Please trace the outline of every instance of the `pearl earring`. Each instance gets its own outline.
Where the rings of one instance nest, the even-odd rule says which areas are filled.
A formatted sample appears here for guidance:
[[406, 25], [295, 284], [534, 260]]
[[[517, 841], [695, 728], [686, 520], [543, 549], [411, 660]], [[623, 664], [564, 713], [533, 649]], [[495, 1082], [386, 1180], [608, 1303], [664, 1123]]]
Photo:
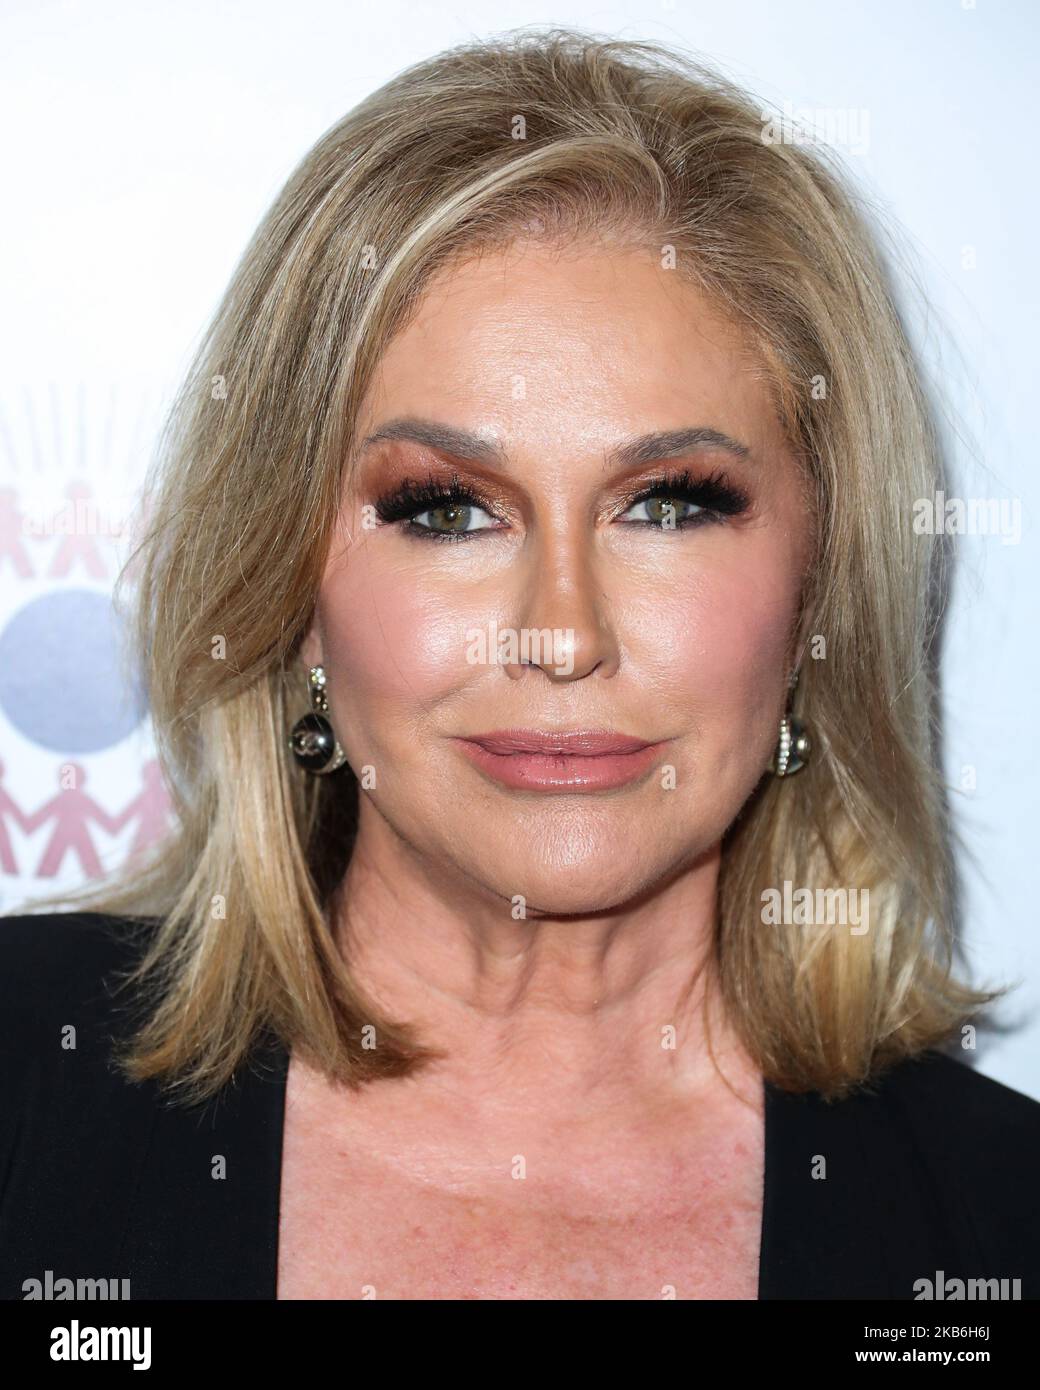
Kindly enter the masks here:
[[812, 741], [806, 725], [792, 716], [790, 703], [800, 673], [796, 671], [791, 680], [788, 710], [781, 721], [778, 741], [769, 765], [769, 770], [779, 777], [792, 775], [806, 765], [812, 750]]

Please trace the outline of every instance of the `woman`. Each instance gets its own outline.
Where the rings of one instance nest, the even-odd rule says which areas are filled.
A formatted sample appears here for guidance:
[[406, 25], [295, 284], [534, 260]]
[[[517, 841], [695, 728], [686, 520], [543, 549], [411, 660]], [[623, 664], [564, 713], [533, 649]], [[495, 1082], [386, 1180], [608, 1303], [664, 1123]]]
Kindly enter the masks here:
[[462, 47], [403, 73], [328, 131], [295, 172], [248, 248], [175, 408], [162, 453], [135, 609], [155, 728], [180, 825], [159, 856], [74, 914], [22, 915], [5, 923], [4, 1294], [17, 1299], [41, 1272], [128, 1278], [130, 1298], [614, 1298], [927, 1297], [920, 1280], [1021, 1279], [1027, 1298], [1040, 1288], [1036, 1213], [1022, 1220], [1040, 1138], [1040, 1106], [943, 1055], [992, 997], [952, 978], [952, 880], [929, 662], [938, 549], [911, 524], [914, 499], [933, 495], [941, 476], [923, 392], [869, 229], [821, 152], [771, 140], [758, 104], [710, 73], [659, 48], [557, 32]]

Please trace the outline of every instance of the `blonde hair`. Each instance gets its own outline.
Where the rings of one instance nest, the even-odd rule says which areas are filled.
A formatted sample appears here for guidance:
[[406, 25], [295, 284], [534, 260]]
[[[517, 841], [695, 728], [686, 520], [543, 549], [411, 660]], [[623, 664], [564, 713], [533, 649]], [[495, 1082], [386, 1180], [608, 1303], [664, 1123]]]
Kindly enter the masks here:
[[[664, 47], [555, 29], [463, 45], [401, 73], [328, 130], [293, 173], [250, 242], [173, 406], [146, 486], [151, 524], [131, 562], [140, 569], [134, 618], [160, 758], [178, 817], [175, 830], [148, 862], [131, 862], [119, 880], [72, 895], [98, 910], [159, 923], [138, 969], [126, 978], [147, 1002], [147, 1017], [122, 1060], [128, 1076], [159, 1078], [179, 1098], [201, 1100], [223, 1085], [267, 1028], [348, 1085], [410, 1072], [435, 1056], [407, 1022], [381, 1018], [356, 987], [329, 929], [329, 911], [350, 857], [358, 790], [350, 770], [315, 779], [294, 765], [285, 738], [309, 701], [298, 647], [309, 625], [354, 443], [352, 428], [373, 367], [439, 267], [539, 229], [547, 238], [622, 237], [664, 257], [745, 327], [764, 364], [780, 418], [804, 465], [818, 538], [803, 608], [826, 641], [826, 661], [803, 661], [795, 711], [809, 722], [815, 746], [809, 765], [793, 779], [765, 777], [724, 838], [713, 961], [727, 1014], [767, 1079], [779, 1087], [835, 1095], [945, 1038], [991, 997], [954, 980], [953, 870], [936, 743], [936, 686], [930, 650], [942, 577], [941, 539], [913, 532], [910, 506], [942, 484], [936, 433], [872, 229], [832, 156], [801, 144], [765, 140], [765, 108], [712, 69]], [[787, 881], [800, 886], [870, 890], [870, 933], [762, 923], [763, 892]], [[375, 1025], [378, 1047], [362, 1047], [364, 1026]]]

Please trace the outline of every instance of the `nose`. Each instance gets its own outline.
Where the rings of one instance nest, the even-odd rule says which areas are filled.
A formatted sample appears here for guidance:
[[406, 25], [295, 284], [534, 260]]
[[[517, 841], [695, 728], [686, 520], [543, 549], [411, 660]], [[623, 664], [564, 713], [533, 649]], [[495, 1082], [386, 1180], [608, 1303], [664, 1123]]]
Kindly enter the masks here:
[[510, 679], [521, 679], [526, 668], [537, 667], [554, 683], [568, 683], [593, 674], [606, 678], [616, 673], [619, 660], [619, 647], [615, 625], [616, 616], [597, 576], [597, 561], [591, 537], [583, 532], [569, 532], [566, 536], [543, 534], [530, 558], [523, 596], [519, 605], [519, 639], [517, 660], [502, 663]]

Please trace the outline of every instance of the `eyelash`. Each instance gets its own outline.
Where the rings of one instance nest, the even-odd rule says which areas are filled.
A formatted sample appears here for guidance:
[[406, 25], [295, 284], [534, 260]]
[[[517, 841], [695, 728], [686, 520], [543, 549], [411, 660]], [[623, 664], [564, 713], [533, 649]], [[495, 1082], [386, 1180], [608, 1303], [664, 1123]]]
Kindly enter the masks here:
[[[627, 499], [623, 510], [627, 511], [640, 503], [656, 499], [690, 503], [703, 509], [688, 517], [675, 517], [674, 526], [666, 528], [662, 523], [646, 520], [628, 521], [626, 525], [642, 526], [656, 530], [681, 530], [720, 522], [749, 510], [750, 500], [744, 491], [732, 483], [722, 470], [717, 470], [703, 478], [694, 478], [687, 469], [647, 481], [637, 494]], [[447, 506], [476, 506], [498, 521], [489, 505], [455, 475], [448, 484], [431, 476], [425, 481], [407, 479], [375, 502], [376, 514], [382, 524], [406, 522], [404, 530], [416, 537], [441, 542], [468, 541], [500, 527], [480, 527], [470, 532], [445, 532], [416, 524], [414, 518], [422, 512]]]

